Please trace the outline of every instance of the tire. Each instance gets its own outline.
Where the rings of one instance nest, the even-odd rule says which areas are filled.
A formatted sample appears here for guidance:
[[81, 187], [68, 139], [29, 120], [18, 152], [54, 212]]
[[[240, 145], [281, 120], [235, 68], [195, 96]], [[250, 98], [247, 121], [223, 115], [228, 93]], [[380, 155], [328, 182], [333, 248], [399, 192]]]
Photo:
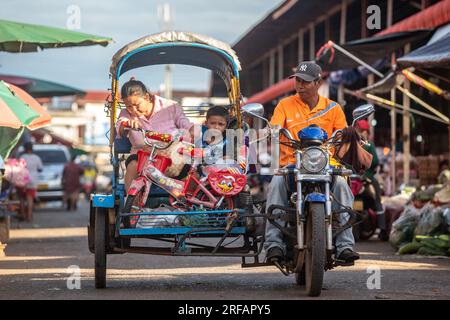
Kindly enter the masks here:
[[[135, 200], [139, 200], [144, 189], [142, 187], [135, 196], [131, 195], [129, 195], [127, 196], [124, 208], [122, 210], [123, 213], [128, 213], [132, 212], [132, 207]], [[127, 217], [123, 219], [123, 221], [125, 228], [130, 228], [130, 217]]]
[[97, 208], [95, 216], [95, 286], [98, 290], [106, 287], [106, 280], [107, 258], [106, 248], [107, 244], [107, 212], [105, 209]]
[[305, 260], [306, 291], [309, 296], [315, 297], [320, 295], [322, 289], [324, 274], [324, 270], [326, 258], [326, 240], [325, 217], [325, 209], [323, 204], [319, 203], [310, 203], [306, 226], [306, 237], [305, 242], [307, 247], [306, 251]]

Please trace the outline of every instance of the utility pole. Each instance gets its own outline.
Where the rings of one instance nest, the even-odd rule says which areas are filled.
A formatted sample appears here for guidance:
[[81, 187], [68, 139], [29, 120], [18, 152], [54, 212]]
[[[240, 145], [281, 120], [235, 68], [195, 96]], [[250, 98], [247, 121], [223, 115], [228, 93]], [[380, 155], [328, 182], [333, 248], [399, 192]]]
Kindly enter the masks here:
[[[171, 5], [168, 3], [164, 3], [159, 5], [158, 4], [157, 13], [158, 20], [159, 26], [161, 31], [168, 31], [173, 29], [173, 14]], [[165, 65], [164, 86], [164, 91], [163, 96], [167, 99], [172, 99], [172, 77], [173, 65]]]

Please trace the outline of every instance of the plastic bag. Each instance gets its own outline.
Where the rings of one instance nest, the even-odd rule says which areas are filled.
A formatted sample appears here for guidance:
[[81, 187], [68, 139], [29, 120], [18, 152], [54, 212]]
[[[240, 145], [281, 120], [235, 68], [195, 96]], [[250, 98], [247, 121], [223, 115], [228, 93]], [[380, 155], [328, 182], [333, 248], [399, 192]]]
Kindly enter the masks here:
[[439, 231], [444, 226], [445, 222], [443, 214], [444, 208], [442, 207], [436, 207], [431, 204], [427, 204], [421, 211], [421, 215], [414, 233], [417, 235], [432, 235]]
[[390, 232], [389, 241], [393, 247], [397, 247], [401, 246], [401, 244], [412, 241], [414, 235], [414, 231], [417, 225], [420, 218], [420, 210], [416, 208], [412, 205], [408, 205], [405, 209], [401, 215], [392, 225], [391, 234]]
[[[136, 224], [136, 229], [146, 228], [169, 227], [177, 226], [181, 225], [178, 215], [143, 215], [139, 217], [139, 218]], [[171, 212], [174, 210], [166, 205], [162, 205], [155, 209], [147, 209], [146, 212]]]
[[450, 232], [450, 208], [446, 208], [443, 213], [444, 218], [446, 223], [447, 231], [449, 234]]
[[5, 166], [5, 179], [14, 185], [14, 186], [22, 188], [26, 186], [31, 180], [29, 171], [26, 167], [26, 163], [25, 159], [15, 159], [11, 158], [6, 161]]
[[386, 198], [383, 203], [384, 207], [391, 210], [395, 211], [399, 210], [404, 209], [411, 197], [403, 194], [401, 194], [392, 197]]
[[392, 225], [393, 228], [399, 230], [403, 229], [405, 227], [412, 225], [416, 226], [419, 220], [421, 212], [422, 211], [416, 208], [412, 205], [408, 205], [405, 209], [401, 215]]

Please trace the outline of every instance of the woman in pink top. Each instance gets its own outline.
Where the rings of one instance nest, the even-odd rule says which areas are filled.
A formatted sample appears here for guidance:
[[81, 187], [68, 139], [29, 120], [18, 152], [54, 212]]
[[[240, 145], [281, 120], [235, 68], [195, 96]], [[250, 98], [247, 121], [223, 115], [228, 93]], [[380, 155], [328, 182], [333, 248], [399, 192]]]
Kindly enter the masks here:
[[137, 176], [137, 151], [145, 146], [141, 133], [137, 131], [123, 131], [122, 121], [128, 121], [132, 128], [140, 128], [148, 130], [154, 130], [163, 133], [176, 134], [180, 129], [188, 131], [192, 137], [194, 133], [194, 127], [184, 114], [182, 108], [177, 102], [160, 97], [149, 92], [143, 83], [132, 79], [123, 85], [121, 89], [121, 96], [126, 108], [121, 111], [118, 118], [116, 128], [118, 136], [127, 135], [132, 145], [131, 154], [126, 162], [125, 187], [127, 191], [131, 183]]

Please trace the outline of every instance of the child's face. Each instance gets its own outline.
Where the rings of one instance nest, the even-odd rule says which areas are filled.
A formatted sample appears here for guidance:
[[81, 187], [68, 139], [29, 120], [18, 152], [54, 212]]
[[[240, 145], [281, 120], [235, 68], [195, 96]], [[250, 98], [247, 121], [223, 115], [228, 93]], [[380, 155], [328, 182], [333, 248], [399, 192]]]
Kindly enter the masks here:
[[210, 129], [216, 130], [221, 132], [222, 133], [225, 131], [227, 124], [226, 118], [221, 116], [214, 115], [209, 117], [208, 117], [206, 121], [206, 126]]

